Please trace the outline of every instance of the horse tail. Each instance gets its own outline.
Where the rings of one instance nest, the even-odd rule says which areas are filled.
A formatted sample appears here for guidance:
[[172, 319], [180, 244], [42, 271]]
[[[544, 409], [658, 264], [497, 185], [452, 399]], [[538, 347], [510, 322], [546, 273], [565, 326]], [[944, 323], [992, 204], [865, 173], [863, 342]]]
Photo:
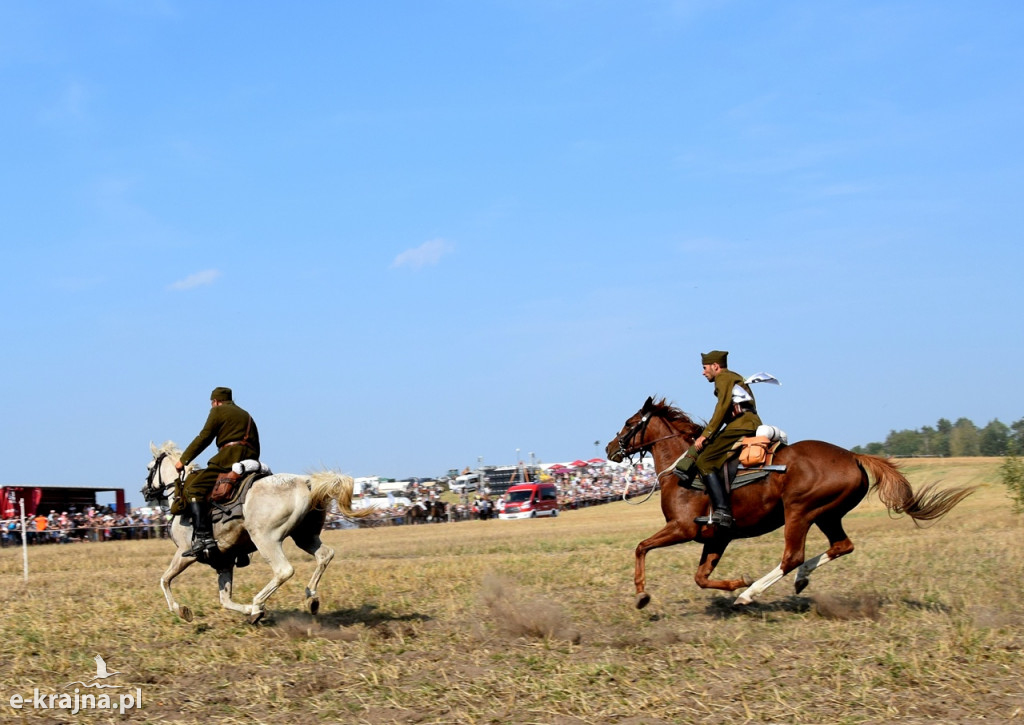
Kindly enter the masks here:
[[354, 510], [351, 506], [354, 487], [354, 479], [349, 476], [331, 471], [323, 471], [310, 474], [311, 504], [313, 508], [323, 508], [332, 500], [337, 502], [340, 513], [347, 518], [361, 518], [373, 514], [375, 509], [371, 507], [358, 510]]
[[915, 522], [936, 520], [942, 517], [961, 501], [973, 492], [976, 487], [960, 487], [937, 491], [938, 483], [929, 484], [915, 494], [907, 478], [899, 471], [899, 466], [887, 458], [863, 454], [854, 454], [859, 466], [874, 480], [870, 487], [877, 491], [880, 499], [890, 512], [909, 515]]

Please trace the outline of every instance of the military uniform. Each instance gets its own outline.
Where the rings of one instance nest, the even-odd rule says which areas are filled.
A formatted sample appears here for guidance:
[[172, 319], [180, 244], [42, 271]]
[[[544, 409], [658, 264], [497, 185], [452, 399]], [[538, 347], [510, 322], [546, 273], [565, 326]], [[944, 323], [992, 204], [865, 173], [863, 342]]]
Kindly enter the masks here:
[[173, 514], [184, 513], [186, 507], [192, 512], [193, 546], [185, 555], [209, 561], [219, 547], [213, 536], [208, 499], [218, 477], [231, 470], [232, 464], [247, 459], [258, 459], [260, 452], [258, 429], [250, 414], [232, 402], [232, 393], [229, 388], [217, 387], [211, 394], [211, 400], [220, 403], [212, 406], [203, 429], [184, 451], [177, 466], [184, 467], [212, 443], [216, 443], [218, 450], [210, 460], [206, 468], [190, 474], [183, 485], [183, 494], [172, 509]]
[[[730, 456], [734, 444], [742, 438], [754, 435], [757, 429], [762, 423], [756, 412], [756, 405], [749, 386], [745, 383], [743, 377], [729, 369], [722, 369], [714, 380], [714, 391], [717, 401], [713, 415], [701, 434], [709, 441], [697, 456], [696, 463], [697, 467], [702, 474], [721, 469]], [[745, 393], [736, 397], [750, 399], [734, 404], [734, 389], [738, 386]]]
[[260, 454], [259, 432], [249, 413], [229, 399], [211, 409], [203, 429], [182, 454], [181, 462], [186, 465], [192, 461], [214, 441], [219, 449], [209, 461], [207, 467], [189, 475], [184, 484], [184, 501], [196, 499], [205, 501], [211, 492], [218, 476], [231, 470], [232, 464], [247, 459], [258, 459]]
[[[727, 368], [727, 352], [717, 350], [702, 354], [702, 363], [705, 368], [704, 375], [714, 383], [714, 392], [717, 402], [711, 418], [701, 435], [705, 439], [694, 463], [699, 471], [710, 499], [712, 510], [710, 514], [696, 518], [695, 522], [701, 525], [712, 525], [722, 529], [731, 528], [734, 524], [729, 492], [720, 469], [730, 457], [733, 446], [739, 439], [754, 434], [761, 421], [757, 414], [755, 401], [748, 385], [741, 376]], [[685, 466], [681, 469], [683, 478], [689, 475]]]

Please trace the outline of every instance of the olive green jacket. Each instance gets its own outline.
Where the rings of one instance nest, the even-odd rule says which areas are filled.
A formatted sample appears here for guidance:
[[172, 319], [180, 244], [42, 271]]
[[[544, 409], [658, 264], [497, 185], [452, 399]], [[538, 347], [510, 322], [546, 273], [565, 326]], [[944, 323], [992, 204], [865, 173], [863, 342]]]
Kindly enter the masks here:
[[[210, 466], [227, 470], [233, 463], [246, 458], [258, 459], [260, 452], [259, 434], [255, 421], [252, 421], [250, 414], [232, 402], [228, 401], [219, 406], [211, 407], [209, 415], [203, 429], [189, 445], [181, 456], [181, 462], [187, 465], [203, 452], [211, 443], [215, 442], [219, 450], [209, 461]], [[223, 447], [225, 444], [244, 440], [248, 428], [247, 445]]]
[[741, 420], [743, 416], [732, 422], [732, 393], [734, 386], [739, 385], [751, 396], [751, 404], [756, 410], [756, 403], [750, 388], [739, 374], [724, 368], [714, 379], [714, 394], [717, 400], [715, 409], [702, 434], [705, 438], [713, 439], [725, 422], [729, 427], [735, 422]]
[[733, 418], [732, 392], [735, 385], [740, 385], [751, 397], [751, 405], [756, 405], [749, 387], [741, 376], [731, 370], [723, 369], [714, 380], [714, 393], [717, 399], [716, 407], [702, 434], [708, 441], [696, 460], [697, 467], [703, 474], [718, 469], [731, 457], [733, 446], [740, 438], [753, 435], [762, 422], [755, 411], [745, 411], [740, 416]]

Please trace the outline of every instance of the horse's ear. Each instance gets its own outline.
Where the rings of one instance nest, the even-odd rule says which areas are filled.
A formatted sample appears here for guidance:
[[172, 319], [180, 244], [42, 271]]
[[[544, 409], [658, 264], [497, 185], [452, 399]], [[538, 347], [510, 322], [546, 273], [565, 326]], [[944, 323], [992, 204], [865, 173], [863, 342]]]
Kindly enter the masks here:
[[642, 410], [647, 410], [651, 408], [653, 404], [653, 396], [649, 396], [645, 402], [642, 408]]
[[155, 445], [152, 441], [149, 442], [150, 449], [154, 457], [157, 455], [158, 451], [157, 447]]

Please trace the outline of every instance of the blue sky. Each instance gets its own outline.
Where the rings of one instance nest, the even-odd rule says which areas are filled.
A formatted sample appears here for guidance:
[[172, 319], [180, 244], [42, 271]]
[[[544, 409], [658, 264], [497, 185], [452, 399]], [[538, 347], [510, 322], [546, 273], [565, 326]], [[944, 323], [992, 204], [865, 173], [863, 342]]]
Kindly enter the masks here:
[[244, 3], [86, 1], [0, 4], [0, 85], [4, 101], [0, 212], [3, 245], [0, 484], [141, 485], [150, 441], [189, 442], [204, 422], [211, 388], [226, 384], [259, 423], [266, 461], [278, 472], [330, 466], [355, 475], [437, 475], [454, 466], [512, 463], [517, 451], [547, 462], [593, 456], [650, 394], [665, 396], [696, 416], [709, 417], [714, 401], [699, 366], [699, 352], [725, 348], [739, 373], [772, 372], [784, 386], [756, 388], [762, 417], [798, 439], [818, 438], [851, 447], [945, 418], [1011, 422], [1024, 416], [1024, 394], [1016, 380], [1024, 337], [1019, 313], [1024, 174], [1024, 6], [1015, 3], [848, 2], [504, 1]]

